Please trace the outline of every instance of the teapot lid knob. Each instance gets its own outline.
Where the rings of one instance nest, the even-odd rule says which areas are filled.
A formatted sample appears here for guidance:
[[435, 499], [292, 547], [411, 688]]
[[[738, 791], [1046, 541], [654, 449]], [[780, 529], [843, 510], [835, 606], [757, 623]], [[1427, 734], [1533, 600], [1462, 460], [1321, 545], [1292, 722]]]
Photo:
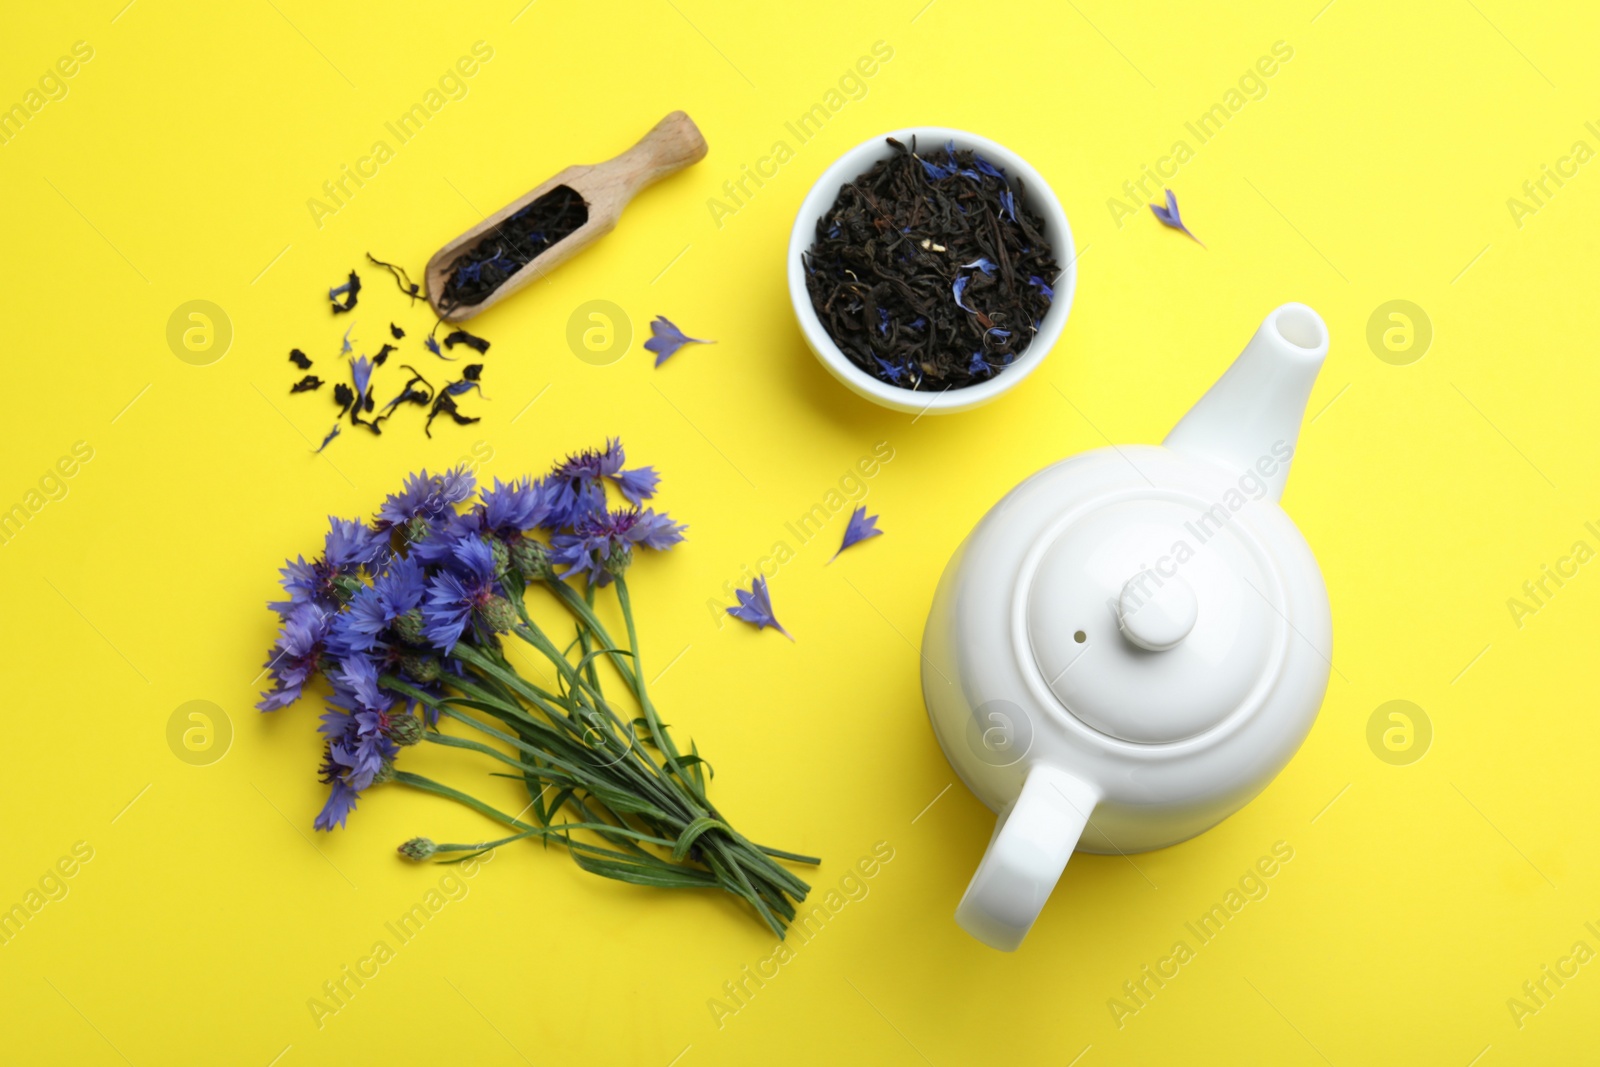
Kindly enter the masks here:
[[1198, 617], [1198, 601], [1192, 588], [1180, 575], [1164, 578], [1146, 569], [1128, 580], [1123, 587], [1118, 602], [1118, 619], [1121, 632], [1134, 644], [1151, 652], [1162, 652], [1176, 647], [1193, 629]]

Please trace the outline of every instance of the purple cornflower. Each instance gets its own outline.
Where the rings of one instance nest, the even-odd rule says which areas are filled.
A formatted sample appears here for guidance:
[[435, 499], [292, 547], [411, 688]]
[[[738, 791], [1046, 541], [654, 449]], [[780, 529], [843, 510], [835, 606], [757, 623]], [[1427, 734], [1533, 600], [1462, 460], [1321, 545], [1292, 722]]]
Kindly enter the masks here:
[[441, 474], [431, 475], [424, 469], [407, 477], [400, 492], [389, 495], [378, 511], [377, 528], [381, 530], [396, 526], [405, 526], [412, 518], [420, 518], [431, 524], [452, 513], [454, 506], [471, 496], [475, 488], [474, 476], [462, 465]]
[[324, 554], [309, 564], [301, 557], [288, 561], [281, 571], [281, 584], [289, 596], [288, 600], [268, 604], [285, 617], [297, 604], [316, 603], [330, 613], [338, 611], [345, 599], [337, 579], [356, 577], [362, 567], [369, 566], [383, 554], [387, 540], [381, 532], [372, 530], [357, 520], [341, 520], [330, 516], [330, 529], [325, 538]]
[[570, 533], [557, 534], [552, 539], [552, 561], [567, 568], [559, 577], [565, 578], [581, 572], [591, 585], [604, 586], [629, 566], [635, 545], [663, 552], [684, 539], [684, 526], [677, 524], [667, 515], [635, 507], [629, 509], [594, 513], [581, 520]]
[[401, 616], [420, 605], [426, 586], [426, 575], [422, 564], [416, 558], [396, 558], [387, 571], [376, 578], [372, 586], [364, 587], [351, 599], [348, 609], [339, 615], [333, 626], [334, 636], [330, 641], [330, 651], [342, 658], [348, 653], [369, 652], [378, 646], [385, 633]]
[[320, 668], [322, 655], [333, 615], [313, 602], [294, 605], [285, 615], [280, 634], [271, 651], [266, 667], [272, 674], [273, 688], [264, 692], [257, 706], [260, 711], [273, 711], [288, 706], [301, 696], [304, 686]]
[[498, 595], [493, 554], [485, 542], [475, 537], [466, 537], [457, 542], [447, 569], [438, 571], [429, 583], [426, 599], [422, 607], [423, 633], [431, 644], [447, 653], [452, 651], [476, 613], [487, 611]]
[[619, 439], [610, 438], [603, 450], [588, 449], [571, 455], [555, 466], [550, 475], [539, 483], [547, 502], [547, 512], [538, 524], [549, 530], [575, 526], [588, 516], [605, 510], [604, 480], [611, 480], [627, 500], [636, 507], [653, 496], [660, 479], [652, 466], [623, 470], [626, 459], [625, 451]]
[[739, 602], [738, 606], [725, 609], [729, 615], [752, 624], [759, 629], [770, 627], [777, 630], [793, 641], [793, 636], [775, 619], [765, 577], [757, 576], [753, 581], [751, 590], [736, 589], [735, 594]]
[[830, 563], [841, 552], [862, 541], [872, 537], [879, 536], [884, 532], [876, 527], [878, 516], [868, 516], [864, 506], [858, 506], [852, 513], [846, 527], [840, 547], [830, 559]]
[[569, 456], [554, 467], [550, 475], [542, 481], [548, 495], [549, 512], [542, 524], [547, 530], [574, 525], [591, 513], [605, 508], [605, 498], [602, 479], [618, 475], [625, 460], [625, 453], [619, 440], [611, 437], [603, 450], [587, 449]]
[[398, 753], [398, 746], [386, 735], [387, 717], [384, 712], [363, 709], [353, 712], [330, 703], [319, 728], [326, 740], [320, 780], [331, 786], [329, 798], [313, 823], [315, 829], [325, 831], [343, 827], [360, 794]]
[[546, 481], [535, 482], [527, 477], [508, 483], [503, 483], [496, 477], [491, 488], [484, 489], [480, 495], [481, 504], [474, 513], [474, 519], [480, 531], [508, 538], [538, 526], [548, 515], [551, 509], [550, 496]]

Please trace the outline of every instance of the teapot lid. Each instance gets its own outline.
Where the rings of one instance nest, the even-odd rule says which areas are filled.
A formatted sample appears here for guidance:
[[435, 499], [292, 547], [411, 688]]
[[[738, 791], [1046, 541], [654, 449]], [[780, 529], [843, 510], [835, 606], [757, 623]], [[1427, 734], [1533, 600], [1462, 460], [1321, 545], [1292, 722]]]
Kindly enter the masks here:
[[1069, 714], [1096, 731], [1127, 742], [1164, 745], [1190, 739], [1259, 704], [1270, 690], [1285, 660], [1289, 627], [1283, 591], [1270, 556], [1250, 528], [1248, 514], [1181, 492], [1148, 487], [1103, 497], [1059, 520], [1037, 563], [1022, 606], [1031, 653], [1045, 685]]

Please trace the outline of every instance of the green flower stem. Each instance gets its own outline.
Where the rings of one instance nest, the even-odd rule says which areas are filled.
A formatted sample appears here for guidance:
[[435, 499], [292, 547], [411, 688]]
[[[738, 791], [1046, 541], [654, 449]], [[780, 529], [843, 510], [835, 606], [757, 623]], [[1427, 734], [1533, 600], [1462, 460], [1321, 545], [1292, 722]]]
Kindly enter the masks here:
[[[526, 837], [564, 844], [583, 870], [625, 882], [671, 888], [719, 888], [745, 901], [780, 939], [811, 887], [776, 861], [816, 864], [816, 858], [755, 845], [734, 830], [705, 797], [705, 762], [694, 747], [683, 757], [650, 699], [639, 657], [639, 640], [627, 583], [618, 576], [616, 593], [626, 629], [627, 645], [614, 641], [595, 612], [595, 587], [580, 594], [568, 584], [552, 579], [544, 583], [573, 615], [577, 634], [567, 649], [561, 649], [529, 615], [521, 587], [512, 581], [505, 588], [519, 620], [510, 631], [549, 661], [558, 676], [555, 693], [522, 678], [498, 642], [461, 642], [449, 653], [466, 671], [440, 678], [450, 693], [436, 696], [386, 674], [380, 684], [484, 735], [484, 741], [435, 731], [423, 735], [430, 743], [479, 753], [515, 772], [495, 774], [523, 781], [540, 825], [526, 823], [451, 787], [409, 772], [396, 772], [396, 781], [455, 800], [516, 831], [496, 841], [444, 846], [437, 851], [462, 854], [455, 862]], [[628, 721], [605, 698], [597, 661], [608, 660], [636, 701], [641, 717]]]

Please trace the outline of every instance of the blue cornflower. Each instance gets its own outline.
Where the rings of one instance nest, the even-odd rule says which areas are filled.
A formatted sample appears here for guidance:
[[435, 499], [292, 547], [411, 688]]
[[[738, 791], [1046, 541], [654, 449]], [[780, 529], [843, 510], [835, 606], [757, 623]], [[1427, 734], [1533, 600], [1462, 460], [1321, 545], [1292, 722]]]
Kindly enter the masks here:
[[505, 537], [510, 537], [538, 526], [550, 513], [549, 492], [544, 481], [536, 483], [527, 477], [506, 484], [496, 478], [491, 486], [480, 494], [481, 505], [474, 514], [481, 531]]
[[493, 554], [486, 543], [475, 537], [466, 537], [457, 542], [446, 569], [438, 571], [429, 583], [425, 601], [422, 606], [423, 632], [429, 643], [447, 653], [452, 650], [477, 612], [487, 611], [498, 595]]
[[377, 664], [368, 656], [358, 653], [354, 653], [345, 657], [333, 668], [326, 672], [340, 704], [354, 705], [360, 712], [383, 713], [395, 702], [380, 692], [378, 683], [379, 675]]
[[344, 602], [344, 596], [337, 583], [337, 579], [356, 576], [362, 567], [368, 567], [381, 557], [387, 547], [387, 538], [382, 532], [373, 530], [356, 520], [341, 520], [330, 516], [330, 530], [326, 536], [323, 556], [308, 564], [302, 556], [288, 562], [281, 570], [281, 584], [290, 597], [287, 601], [268, 603], [285, 618], [296, 605], [307, 603], [317, 604], [331, 614], [338, 611]]
[[605, 510], [604, 480], [612, 481], [632, 505], [637, 506], [654, 495], [660, 476], [649, 466], [622, 470], [627, 455], [619, 439], [610, 438], [604, 450], [589, 449], [569, 456], [555, 467], [547, 478], [542, 481], [549, 504], [548, 512], [538, 525], [551, 530], [575, 526], [589, 516]]
[[558, 534], [552, 538], [552, 561], [567, 568], [560, 576], [565, 578], [575, 574], [584, 574], [591, 585], [604, 586], [629, 566], [634, 545], [656, 550], [666, 550], [684, 539], [684, 527], [663, 514], [635, 507], [630, 509], [596, 513], [586, 517], [568, 534]]
[[625, 452], [619, 438], [608, 438], [604, 450], [585, 449], [570, 455], [553, 468], [551, 477], [560, 480], [584, 479], [595, 480], [617, 474], [625, 461]]
[[330, 648], [335, 655], [343, 657], [347, 652], [369, 652], [378, 646], [385, 633], [401, 616], [420, 605], [426, 587], [426, 574], [421, 562], [414, 558], [397, 558], [385, 572], [377, 577], [373, 585], [360, 589], [334, 623], [334, 638], [330, 640]]
[[314, 603], [299, 603], [284, 615], [281, 631], [270, 653], [266, 667], [272, 674], [273, 687], [263, 693], [257, 706], [260, 711], [272, 711], [288, 706], [301, 696], [304, 686], [318, 671], [333, 614]]
[[431, 475], [424, 469], [407, 477], [400, 492], [388, 495], [378, 512], [378, 529], [386, 529], [393, 526], [402, 526], [415, 517], [433, 523], [453, 512], [454, 506], [470, 497], [475, 489], [474, 476], [462, 465], [438, 475]]
[[972, 354], [967, 371], [971, 377], [988, 376], [993, 373], [993, 369], [986, 361], [982, 352], [978, 351]]
[[772, 627], [793, 641], [793, 636], [775, 619], [766, 581], [764, 576], [757, 576], [754, 580], [750, 591], [735, 589], [738, 606], [725, 609], [729, 615], [755, 625], [758, 629]]
[[421, 539], [413, 544], [409, 556], [430, 567], [449, 563], [454, 557], [457, 548], [464, 540], [478, 540], [478, 526], [476, 518], [456, 514], [452, 512], [444, 522], [429, 528]]
[[329, 798], [314, 822], [315, 830], [330, 831], [336, 827], [343, 827], [360, 794], [398, 753], [398, 747], [386, 736], [387, 716], [380, 712], [361, 710], [353, 713], [331, 703], [318, 729], [327, 737], [320, 779], [331, 786]]
[[840, 553], [854, 545], [869, 538], [882, 535], [883, 531], [876, 528], [878, 516], [868, 516], [865, 506], [858, 506], [853, 511], [848, 522], [839, 548], [829, 562]]

